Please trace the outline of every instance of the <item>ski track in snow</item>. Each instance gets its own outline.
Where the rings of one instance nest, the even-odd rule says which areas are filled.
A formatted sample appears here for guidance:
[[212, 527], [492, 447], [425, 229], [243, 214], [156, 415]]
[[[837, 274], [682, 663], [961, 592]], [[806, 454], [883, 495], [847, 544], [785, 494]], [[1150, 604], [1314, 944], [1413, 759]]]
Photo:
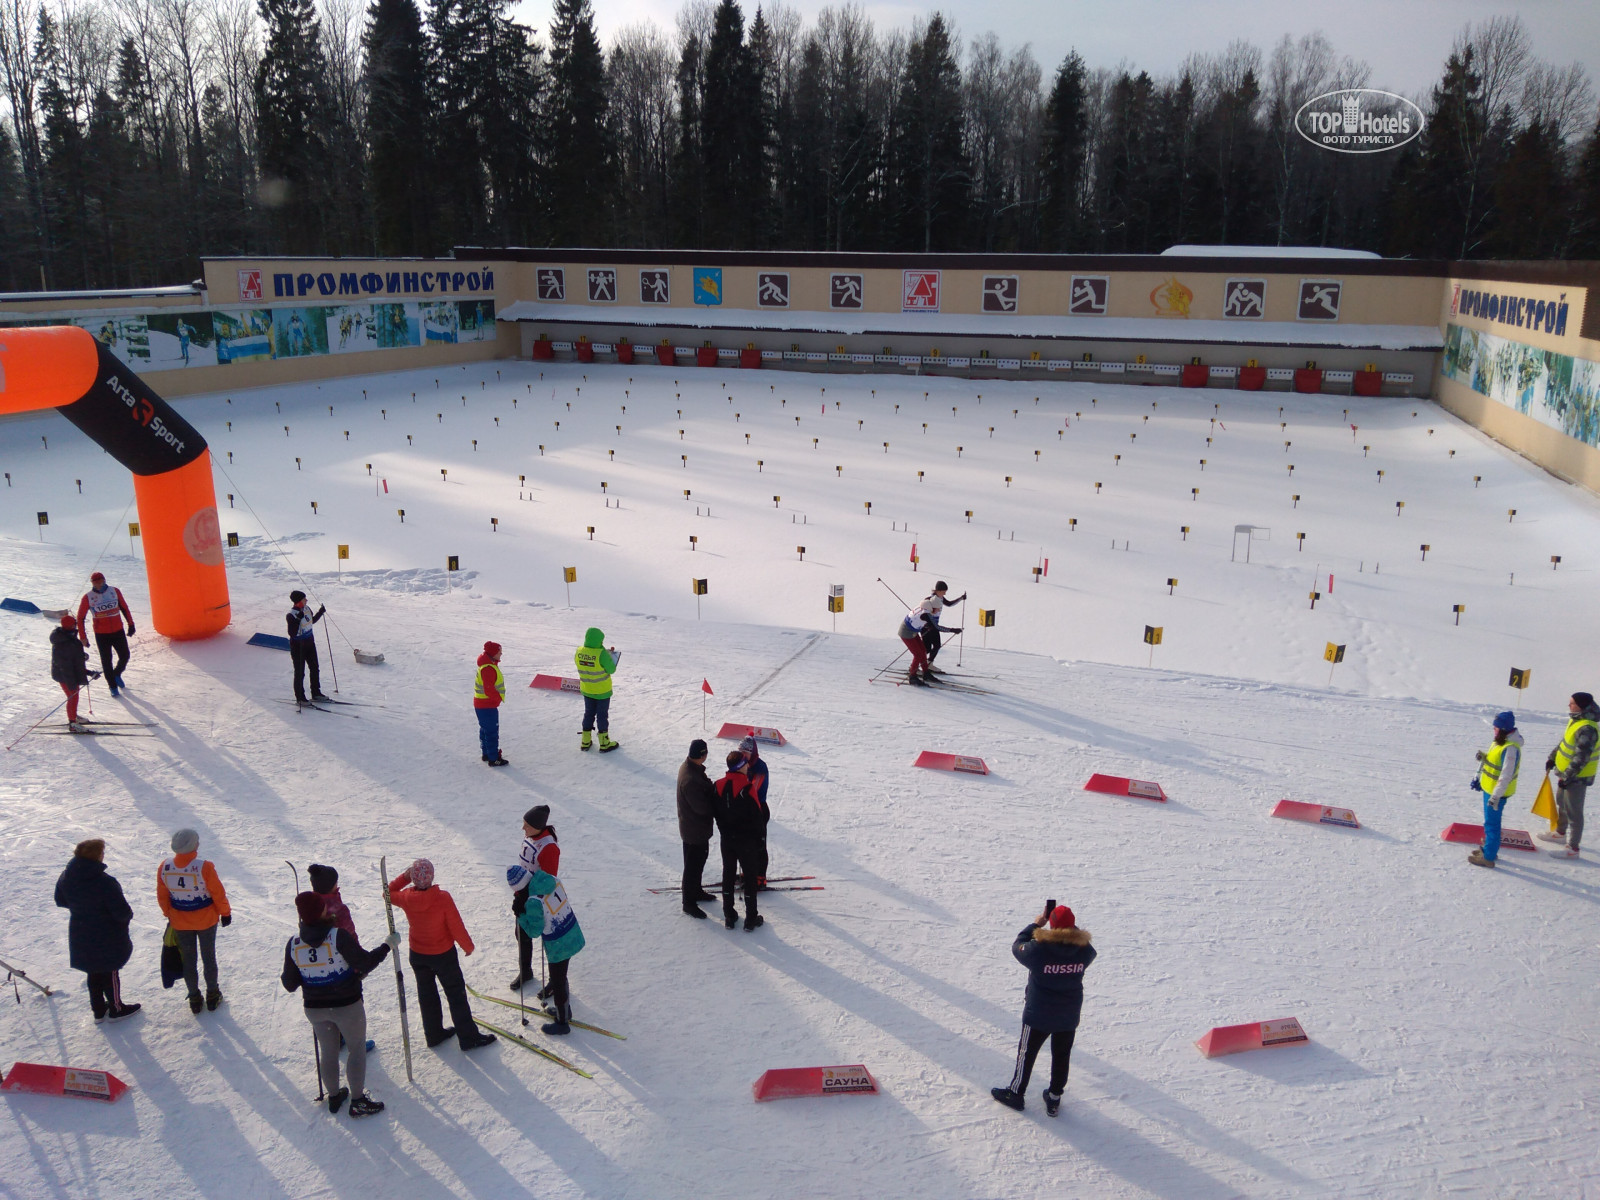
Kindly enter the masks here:
[[[128, 477], [57, 416], [1, 422], [0, 592], [64, 607], [98, 561], [140, 618], [126, 701], [93, 700], [160, 723], [152, 739], [27, 738], [0, 760], [0, 858], [8, 879], [0, 954], [60, 991], [1, 1003], [0, 1058], [110, 1068], [133, 1087], [115, 1107], [15, 1095], [0, 1102], [0, 1196], [329, 1197], [1096, 1196], [1573, 1196], [1600, 1192], [1591, 1083], [1600, 1064], [1595, 865], [1506, 850], [1496, 873], [1471, 869], [1438, 830], [1480, 817], [1466, 785], [1493, 711], [1515, 701], [1534, 764], [1558, 738], [1566, 692], [1596, 682], [1594, 558], [1600, 507], [1424, 402], [1060, 384], [494, 363], [180, 401], [262, 519], [329, 611], [342, 695], [379, 704], [350, 719], [286, 707], [288, 656], [243, 645], [253, 631], [278, 633], [294, 573], [244, 507], [225, 508], [235, 624], [206, 643], [169, 643], [150, 632], [143, 568], [124, 552]], [[356, 1124], [318, 1108], [303, 1007], [278, 984], [297, 863], [332, 862], [366, 943], [384, 930], [376, 861], [431, 857], [480, 947], [463, 965], [474, 986], [500, 996], [515, 964], [503, 867], [516, 853], [521, 812], [550, 803], [569, 890], [590, 944], [572, 967], [576, 1015], [629, 1036], [543, 1039], [597, 1076], [582, 1080], [516, 1047], [426, 1050], [413, 1006], [417, 1087], [405, 1085], [389, 965], [368, 977], [369, 1087], [389, 1108]], [[684, 919], [664, 886], [680, 871], [672, 781], [700, 713], [700, 679], [712, 681], [708, 720], [772, 724], [772, 873], [816, 875], [826, 890], [767, 895], [759, 934]], [[1043, 1116], [1046, 1049], [1021, 1116], [987, 1098], [1011, 1073], [1024, 979], [1008, 941], [1050, 894], [1073, 906], [1098, 945], [1061, 1118]], [[197, 1018], [159, 982], [154, 870], [175, 827], [196, 826], [237, 913], [219, 939], [225, 1007]], [[51, 890], [75, 840], [100, 835], [136, 914], [124, 993], [145, 1011], [119, 1024], [93, 1024]], [[914, 603], [940, 574], [971, 597], [955, 614], [970, 636], [946, 649], [994, 695], [946, 694], [866, 682], [894, 653], [899, 608], [876, 577]], [[577, 753], [577, 697], [526, 688], [535, 671], [571, 674], [571, 652], [592, 623], [622, 650], [609, 756]], [[7, 743], [54, 703], [44, 622], [0, 612], [0, 729]], [[766, 1067], [854, 1062], [870, 1066], [883, 1094], [753, 1105], [748, 1087]], [[473, 760], [470, 662], [487, 638], [506, 644], [505, 770]], [[1294, 1015], [1311, 1044], [1205, 1061], [1191, 1044], [1210, 1025]], [[1283, 796], [1355, 808], [1360, 831], [1269, 819]], [[1082, 792], [1095, 770], [1161, 780], [1166, 805]], [[983, 755], [987, 779], [911, 769], [922, 748]], [[1227, 561], [1233, 524], [1271, 525], [1246, 564]], [[1534, 830], [1527, 782], [1505, 824]], [[824, 602], [832, 582], [848, 585], [836, 633]], [[1534, 668], [1529, 692], [1503, 687], [1511, 665]], [[711, 579], [699, 621], [685, 577]], [[1325, 640], [1349, 647], [1328, 687]], [[1141, 626], [1166, 627], [1150, 670]], [[517, 1014], [478, 1002], [487, 1019], [514, 1029]], [[999, 612], [985, 651], [976, 607]], [[388, 660], [356, 666], [345, 639]], [[580, 568], [568, 609], [560, 567]]]

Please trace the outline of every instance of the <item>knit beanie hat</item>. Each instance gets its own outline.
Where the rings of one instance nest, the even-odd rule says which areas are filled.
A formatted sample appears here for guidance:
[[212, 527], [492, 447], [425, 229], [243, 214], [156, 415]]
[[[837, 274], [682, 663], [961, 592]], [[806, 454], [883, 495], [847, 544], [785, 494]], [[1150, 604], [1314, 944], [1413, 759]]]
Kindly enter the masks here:
[[95, 570], [90, 577], [91, 583], [104, 583], [106, 579], [105, 575], [101, 572]]
[[483, 648], [483, 655], [487, 658], [494, 658], [502, 653], [502, 647], [499, 643], [492, 641], [485, 641]]
[[550, 809], [548, 805], [538, 805], [528, 810], [524, 815], [523, 822], [535, 829], [541, 830], [547, 828]]
[[77, 621], [74, 615], [70, 613], [63, 613], [60, 623], [62, 628], [73, 629], [77, 628]]
[[738, 747], [739, 751], [746, 753], [759, 753], [757, 740], [752, 735], [746, 735], [740, 742]]
[[1593, 695], [1587, 692], [1576, 692], [1571, 695], [1571, 700], [1579, 705], [1580, 709], [1587, 709], [1594, 706], [1595, 701]]
[[313, 863], [308, 868], [308, 877], [313, 891], [324, 895], [334, 890], [338, 885], [338, 871], [333, 867], [321, 864]]
[[414, 887], [418, 889], [426, 889], [432, 885], [435, 872], [434, 867], [430, 860], [423, 858], [419, 858], [413, 862], [409, 870], [409, 876]]
[[1073, 911], [1069, 907], [1059, 904], [1050, 914], [1048, 923], [1051, 929], [1075, 928], [1075, 919]]
[[178, 854], [188, 853], [197, 850], [199, 843], [199, 836], [197, 832], [189, 827], [176, 831], [172, 836], [170, 844], [173, 851]]
[[303, 591], [296, 589], [290, 593], [289, 597], [292, 603], [297, 603], [306, 600], [306, 595]]
[[315, 892], [300, 892], [296, 897], [295, 904], [300, 923], [310, 925], [317, 925], [326, 922], [325, 902], [323, 896]]
[[697, 738], [692, 741], [688, 751], [688, 759], [699, 759], [708, 755], [708, 747], [706, 742], [702, 739]]
[[1516, 729], [1516, 721], [1513, 711], [1506, 710], [1496, 715], [1493, 721], [1493, 727], [1498, 730], [1509, 731]]

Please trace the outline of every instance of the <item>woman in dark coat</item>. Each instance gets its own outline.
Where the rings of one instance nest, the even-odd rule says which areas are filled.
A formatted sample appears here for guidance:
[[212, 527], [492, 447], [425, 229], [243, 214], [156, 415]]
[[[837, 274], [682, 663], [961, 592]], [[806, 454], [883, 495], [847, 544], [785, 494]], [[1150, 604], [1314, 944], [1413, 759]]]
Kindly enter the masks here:
[[55, 892], [56, 906], [70, 909], [69, 937], [70, 966], [87, 973], [91, 1003], [96, 1021], [121, 1018], [138, 1011], [142, 1005], [122, 1002], [119, 971], [131, 958], [132, 946], [129, 930], [132, 913], [118, 881], [108, 873], [103, 861], [105, 842], [97, 838], [78, 843], [72, 859], [59, 877]]

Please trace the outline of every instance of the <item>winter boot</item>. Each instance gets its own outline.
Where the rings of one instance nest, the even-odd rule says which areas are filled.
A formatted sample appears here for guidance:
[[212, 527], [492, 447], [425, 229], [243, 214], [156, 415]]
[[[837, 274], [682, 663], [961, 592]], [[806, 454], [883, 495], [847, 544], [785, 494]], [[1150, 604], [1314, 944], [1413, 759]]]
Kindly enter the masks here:
[[447, 1027], [442, 1029], [439, 1035], [425, 1038], [426, 1044], [429, 1048], [436, 1048], [449, 1040], [455, 1036], [455, 1031], [454, 1027]]
[[486, 1033], [479, 1031], [477, 1036], [462, 1043], [461, 1048], [464, 1052], [474, 1050], [495, 1043], [498, 1039], [494, 1034]]
[[318, 691], [312, 692], [312, 701], [317, 702], [333, 703], [332, 698]]
[[491, 767], [497, 767], [509, 765], [509, 760], [498, 754], [496, 758], [486, 760]]
[[602, 731], [599, 736], [599, 748], [602, 753], [610, 751], [619, 747], [621, 744], [611, 739], [608, 732]]
[[1482, 867], [1492, 868], [1496, 867], [1496, 861], [1488, 859], [1484, 856], [1481, 849], [1476, 849], [1469, 854], [1468, 859], [1469, 863]]
[[329, 1112], [335, 1114], [339, 1111], [349, 1094], [348, 1088], [340, 1088], [328, 1096], [327, 1102]]
[[131, 1004], [124, 1004], [119, 1008], [115, 1008], [109, 1011], [108, 1016], [113, 1020], [120, 1019], [132, 1015], [141, 1009], [143, 1005], [136, 1003]]
[[1058, 1093], [1053, 1093], [1046, 1088], [1042, 1094], [1048, 1116], [1053, 1117], [1058, 1117], [1062, 1096]]
[[764, 918], [757, 913], [751, 912], [745, 918], [743, 927], [747, 931], [753, 931], [764, 924]]
[[701, 902], [714, 901], [720, 899], [720, 897], [709, 892], [702, 887], [696, 896], [692, 897], [692, 901]]
[[581, 733], [580, 749], [586, 751], [590, 750], [593, 745], [593, 741], [591, 732], [584, 729]]
[[1025, 1101], [1022, 1095], [1007, 1088], [996, 1087], [991, 1089], [991, 1095], [997, 1101], [1017, 1111], [1023, 1111], [1025, 1107]]
[[383, 1111], [385, 1107], [383, 1103], [364, 1094], [351, 1100], [349, 1110], [351, 1118], [356, 1118], [376, 1114]]
[[926, 680], [914, 673], [909, 676], [908, 682], [914, 686], [924, 687], [929, 686]]
[[202, 1011], [204, 1004], [202, 997], [198, 994], [191, 994], [188, 998], [189, 1005], [193, 1013], [198, 1014]]
[[725, 906], [723, 914], [726, 928], [730, 930], [734, 929], [738, 921], [738, 914], [735, 908]]
[[537, 994], [536, 999], [541, 1002], [549, 1000], [553, 997], [554, 987], [554, 983], [544, 985]]
[[571, 1030], [569, 1022], [571, 1015], [571, 1004], [559, 1006], [552, 1022], [542, 1025], [541, 1029], [543, 1033], [553, 1036], [563, 1036], [569, 1034]]
[[223, 1002], [223, 996], [219, 989], [208, 989], [205, 999], [205, 1004], [208, 1011], [215, 1011], [218, 1006]]
[[513, 991], [521, 991], [524, 984], [532, 980], [532, 976], [531, 969], [524, 971], [520, 971], [518, 975], [510, 982], [509, 989]]
[[697, 904], [690, 902], [685, 902], [682, 906], [682, 910], [685, 914], [698, 919], [707, 919], [707, 915]]

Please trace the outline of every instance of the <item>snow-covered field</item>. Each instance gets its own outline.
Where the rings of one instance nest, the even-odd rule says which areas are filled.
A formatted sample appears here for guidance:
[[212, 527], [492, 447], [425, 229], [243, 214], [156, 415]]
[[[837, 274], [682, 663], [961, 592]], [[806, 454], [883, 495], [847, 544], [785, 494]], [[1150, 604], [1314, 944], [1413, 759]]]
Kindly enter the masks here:
[[[0, 859], [6, 878], [0, 956], [63, 990], [51, 999], [25, 988], [0, 1023], [0, 1058], [108, 1068], [133, 1085], [119, 1105], [10, 1096], [0, 1117], [0, 1194], [11, 1196], [1217, 1196], [1582, 1195], [1597, 1192], [1595, 866], [1506, 849], [1498, 872], [1475, 870], [1439, 829], [1478, 818], [1467, 784], [1494, 710], [1514, 705], [1535, 767], [1558, 738], [1568, 692], [1600, 683], [1597, 505], [1423, 402], [1079, 385], [498, 362], [181, 401], [217, 455], [236, 624], [211, 642], [168, 644], [147, 627], [143, 569], [128, 556], [129, 479], [56, 416], [0, 423], [0, 592], [56, 607], [74, 602], [97, 561], [141, 617], [125, 704], [94, 696], [159, 723], [152, 738], [27, 737], [0, 760]], [[465, 1055], [416, 1047], [416, 1087], [405, 1085], [391, 971], [368, 978], [372, 1090], [389, 1110], [354, 1124], [318, 1108], [302, 1005], [276, 979], [293, 922], [291, 861], [334, 863], [366, 943], [383, 932], [376, 859], [432, 858], [478, 942], [468, 980], [500, 996], [515, 966], [503, 867], [515, 855], [521, 812], [550, 803], [567, 884], [590, 943], [572, 967], [577, 1016], [630, 1035], [623, 1043], [576, 1031], [563, 1049], [596, 1076], [585, 1081], [509, 1044]], [[679, 871], [672, 777], [701, 721], [701, 679], [710, 680], [709, 719], [779, 725], [793, 745], [772, 751], [772, 874], [815, 874], [825, 891], [770, 894], [756, 934], [685, 919], [662, 887]], [[999, 1108], [986, 1091], [1009, 1078], [1024, 980], [1008, 941], [1050, 894], [1072, 905], [1098, 945], [1062, 1117], [1043, 1115], [1037, 1071], [1025, 1115]], [[237, 917], [220, 939], [225, 1007], [197, 1018], [159, 983], [154, 871], [173, 828], [190, 824], [218, 865]], [[137, 913], [124, 991], [146, 1011], [117, 1025], [94, 1025], [50, 891], [76, 840], [99, 835]], [[900, 606], [878, 577], [911, 602], [942, 577], [969, 594], [962, 662], [993, 695], [940, 695], [867, 680], [894, 657]], [[297, 571], [329, 609], [341, 695], [383, 707], [296, 714], [283, 653], [244, 646], [252, 631], [278, 632]], [[591, 623], [623, 650], [609, 756], [578, 753], [575, 697], [523, 687], [537, 670], [571, 674], [571, 652]], [[43, 620], [0, 612], [0, 728], [8, 743], [54, 703]], [[883, 1094], [753, 1105], [748, 1086], [766, 1067], [855, 1062], [873, 1070]], [[469, 698], [472, 658], [487, 637], [506, 645], [505, 771], [479, 764]], [[1312, 1044], [1207, 1061], [1191, 1043], [1211, 1025], [1294, 1015]], [[1281, 797], [1354, 807], [1361, 831], [1271, 820]], [[1094, 770], [1161, 781], [1167, 805], [1082, 792]], [[988, 779], [911, 769], [922, 748], [984, 756]], [[1527, 782], [1506, 825], [1534, 830]], [[836, 633], [825, 600], [831, 583], [847, 588]], [[350, 645], [386, 654], [383, 667], [356, 666]], [[1527, 693], [1504, 686], [1512, 666], [1533, 669]], [[1328, 641], [1349, 647], [1329, 687]], [[1246, 549], [1236, 523], [1271, 527]], [[997, 612], [984, 650], [976, 608]], [[698, 619], [690, 579], [709, 580]], [[1165, 629], [1151, 661], [1143, 626]]]

